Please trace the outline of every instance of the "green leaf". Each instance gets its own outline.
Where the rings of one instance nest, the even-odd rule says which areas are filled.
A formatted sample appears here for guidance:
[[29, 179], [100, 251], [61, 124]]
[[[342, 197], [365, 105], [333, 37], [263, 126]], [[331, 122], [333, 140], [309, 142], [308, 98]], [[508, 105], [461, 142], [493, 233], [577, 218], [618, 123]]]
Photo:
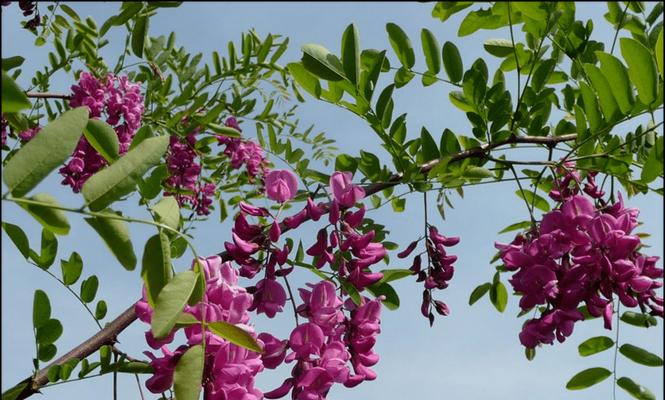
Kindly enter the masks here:
[[[123, 196], [129, 194], [133, 191], [137, 181], [148, 169], [159, 162], [169, 143], [169, 136], [160, 136], [145, 140], [134, 149], [127, 153], [115, 163], [101, 170], [87, 180], [82, 189], [82, 193], [91, 210], [98, 211], [103, 209]], [[35, 139], [42, 136], [41, 132]]]
[[[133, 270], [136, 266], [137, 261], [131, 241], [127, 222], [122, 220], [100, 217], [84, 218], [88, 224], [96, 231], [110, 250], [118, 260], [123, 267], [129, 271]], [[117, 215], [109, 213], [109, 215], [117, 216]]]
[[394, 197], [391, 201], [391, 205], [394, 212], [402, 212], [406, 209], [405, 208], [406, 199]]
[[295, 81], [311, 95], [316, 98], [320, 98], [322, 89], [318, 78], [313, 75], [300, 63], [287, 63], [287, 68], [293, 77]]
[[623, 114], [629, 114], [633, 107], [634, 103], [633, 90], [629, 78], [627, 69], [619, 59], [608, 53], [597, 51], [596, 55], [600, 61], [601, 65], [600, 70], [608, 82], [611, 82], [610, 89], [620, 109]]
[[85, 303], [89, 303], [93, 301], [96, 295], [98, 289], [99, 283], [98, 279], [96, 275], [92, 275], [87, 279], [83, 281], [81, 285], [80, 296]]
[[[384, 118], [384, 113], [385, 115], [387, 109], [389, 109], [388, 105], [392, 100], [392, 96], [395, 86], [394, 84], [389, 84], [381, 93], [377, 101], [376, 106], [376, 113], [378, 118]], [[392, 117], [388, 116], [389, 121]], [[389, 114], [393, 114], [390, 112], [389, 110]]]
[[222, 321], [215, 321], [207, 324], [208, 329], [213, 333], [241, 347], [257, 353], [262, 353], [263, 349], [261, 347], [251, 334], [245, 330], [235, 325]]
[[2, 227], [22, 255], [27, 259], [30, 254], [29, 240], [24, 232], [19, 226], [11, 224], [6, 222], [2, 222]]
[[647, 184], [653, 181], [658, 177], [663, 175], [663, 151], [664, 147], [663, 142], [663, 137], [661, 134], [657, 139], [653, 147], [649, 151], [648, 155], [641, 172], [641, 178], [642, 183]]
[[361, 62], [360, 57], [360, 53], [359, 34], [356, 26], [353, 22], [345, 30], [342, 37], [342, 45], [341, 52], [343, 69], [346, 76], [353, 84], [357, 84], [360, 78], [360, 66]]
[[464, 72], [462, 59], [458, 49], [451, 41], [446, 41], [442, 49], [442, 55], [444, 67], [446, 73], [451, 81], [455, 83], [459, 82], [462, 78]]
[[154, 373], [153, 367], [149, 364], [145, 362], [135, 361], [129, 361], [131, 362], [126, 362], [118, 364], [116, 368], [118, 372], [130, 373], [135, 374], [150, 374]]
[[649, 389], [638, 384], [631, 379], [626, 377], [622, 377], [617, 380], [617, 385], [623, 389], [628, 393], [634, 398], [640, 400], [656, 400], [656, 397]]
[[420, 154], [422, 163], [426, 163], [439, 158], [440, 154], [439, 150], [436, 143], [431, 135], [424, 126], [421, 130], [421, 150]]
[[490, 301], [500, 313], [504, 312], [506, 307], [508, 298], [508, 294], [504, 284], [499, 281], [495, 281], [491, 286], [490, 291]]
[[610, 348], [614, 345], [614, 341], [610, 338], [605, 336], [600, 336], [596, 337], [593, 337], [581, 343], [578, 347], [578, 351], [580, 356], [584, 357], [592, 355], [601, 352]]
[[556, 60], [552, 59], [548, 59], [540, 62], [534, 72], [532, 77], [532, 81], [531, 86], [534, 91], [539, 92], [543, 89], [548, 81], [550, 76], [553, 72], [556, 65]]
[[[70, 226], [65, 213], [61, 210], [47, 206], [33, 204], [19, 203], [20, 206], [24, 209], [44, 227], [55, 234], [62, 235], [68, 234], [70, 230]], [[54, 207], [60, 207], [60, 205], [57, 201], [56, 198], [48, 194], [36, 194], [28, 199], [38, 202], [48, 204]]]
[[411, 71], [403, 67], [400, 67], [395, 74], [394, 79], [394, 83], [397, 88], [400, 88], [404, 86], [410, 82], [413, 78], [415, 76], [414, 72]]
[[604, 368], [597, 367], [595, 368], [590, 368], [580, 372], [571, 378], [566, 385], [566, 388], [570, 390], [580, 390], [594, 385], [604, 380], [612, 374], [612, 372]]
[[190, 347], [178, 361], [176, 365], [173, 377], [175, 397], [179, 400], [198, 400], [200, 396], [204, 366], [204, 351], [201, 344]]
[[474, 166], [464, 170], [463, 175], [464, 177], [474, 179], [482, 179], [484, 178], [493, 177], [494, 175], [491, 171], [485, 168], [481, 167], [476, 167]]
[[527, 228], [531, 227], [531, 222], [529, 221], [522, 221], [510, 225], [498, 232], [499, 234], [517, 230], [527, 229]]
[[487, 39], [483, 45], [486, 51], [492, 55], [503, 58], [514, 54], [514, 49], [511, 41], [504, 39]]
[[428, 69], [428, 71], [434, 75], [438, 74], [441, 69], [441, 59], [439, 51], [439, 43], [434, 34], [430, 30], [423, 28], [421, 31], [421, 39], [423, 51]]
[[648, 328], [651, 326], [657, 326], [657, 321], [655, 317], [648, 314], [638, 313], [630, 311], [626, 311], [621, 315], [620, 319], [624, 322], [637, 327]]
[[391, 310], [395, 310], [399, 308], [400, 302], [399, 297], [397, 293], [393, 287], [389, 284], [385, 282], [380, 282], [367, 287], [366, 286], [366, 290], [376, 297], [383, 295], [386, 298], [381, 302], [384, 306]]
[[[38, 347], [38, 352], [37, 356], [40, 361], [47, 362], [54, 358], [57, 352], [57, 348], [55, 345], [51, 344], [47, 344], [43, 345], [41, 343]], [[4, 400], [4, 396], [3, 399]]]
[[149, 238], [145, 245], [142, 260], [142, 270], [141, 275], [146, 287], [147, 295], [149, 303], [153, 305], [163, 287], [168, 283], [172, 276], [172, 272], [170, 254], [170, 244], [165, 234], [161, 233]]
[[657, 355], [639, 347], [629, 344], [624, 344], [619, 348], [619, 352], [626, 357], [636, 363], [652, 367], [658, 367], [663, 366], [663, 359]]
[[24, 391], [31, 382], [27, 380], [19, 383], [18, 384], [2, 393], [2, 400], [15, 400], [19, 399], [19, 397]]
[[598, 108], [598, 103], [597, 99], [590, 86], [583, 82], [579, 82], [580, 91], [584, 105], [584, 112], [588, 121], [590, 131], [594, 134], [598, 131], [602, 124], [603, 119]]
[[57, 240], [54, 234], [49, 230], [43, 228], [41, 238], [41, 243], [40, 254], [38, 255], [32, 250], [30, 250], [30, 258], [32, 258], [38, 266], [44, 269], [48, 269], [52, 265], [55, 260], [57, 254], [58, 244]]
[[390, 43], [402, 65], [409, 69], [413, 67], [415, 63], [415, 53], [411, 44], [411, 42], [406, 33], [395, 23], [388, 23], [386, 26], [386, 30], [388, 34]]
[[68, 286], [74, 284], [79, 278], [82, 272], [83, 266], [83, 261], [80, 255], [76, 252], [72, 252], [68, 261], [61, 260], [61, 268], [63, 279], [63, 283]]
[[659, 34], [655, 46], [655, 52], [658, 69], [661, 77], [665, 77], [664, 70], [664, 63], [663, 56], [664, 52], [663, 47], [664, 47], [663, 40], [663, 32], [662, 28]]
[[20, 67], [23, 63], [25, 60], [23, 57], [19, 56], [12, 56], [14, 57], [2, 58], [1, 63], [1, 67], [3, 71], [8, 71], [14, 68]]
[[440, 151], [441, 157], [443, 157], [460, 152], [461, 148], [456, 136], [450, 129], [446, 128], [442, 134], [440, 141]]
[[469, 112], [476, 111], [474, 107], [465, 96], [463, 92], [459, 91], [449, 91], [449, 98], [451, 103], [459, 109], [465, 112]]
[[[3, 68], [1, 84], [1, 107], [3, 113], [16, 113], [24, 109], [30, 108], [32, 105], [31, 103], [23, 91], [5, 71]], [[3, 67], [4, 67], [4, 58], [3, 60]]]
[[37, 289], [34, 294], [33, 307], [33, 327], [37, 329], [45, 325], [50, 320], [51, 312], [51, 307], [49, 299], [47, 295], [44, 291]]
[[132, 150], [133, 149], [146, 139], [154, 136], [154, 131], [150, 125], [144, 125], [138, 129], [133, 139], [132, 140], [128, 150]]
[[88, 121], [88, 107], [79, 107], [64, 113], [58, 118], [52, 121], [41, 130], [39, 134], [22, 147], [7, 163], [3, 169], [3, 175], [4, 181], [11, 193], [18, 198], [25, 195], [47, 176], [51, 171], [65, 162], [74, 151], [82, 132]]
[[472, 305], [485, 295], [491, 288], [492, 284], [488, 282], [482, 284], [477, 286], [472, 292], [469, 298], [468, 305]]
[[54, 365], [50, 367], [49, 368], [47, 372], [47, 377], [48, 381], [52, 383], [57, 382], [58, 378], [59, 380], [59, 375], [61, 366], [59, 365]]
[[620, 39], [620, 44], [622, 55], [628, 66], [628, 73], [632, 82], [634, 83], [637, 89], [639, 99], [644, 105], [649, 105], [657, 99], [658, 95], [658, 81], [657, 68], [651, 53], [649, 49], [636, 40], [631, 38], [624, 37]]
[[606, 121], [611, 122], [617, 121], [621, 116], [619, 108], [611, 89], [610, 84], [599, 68], [591, 64], [585, 64], [584, 69], [587, 75], [591, 79], [591, 84], [598, 96], [600, 107]]
[[36, 335], [36, 341], [41, 345], [45, 345], [54, 343], [63, 333], [63, 329], [62, 325], [59, 320], [55, 319], [48, 319], [44, 324], [37, 328]]
[[107, 305], [105, 301], [101, 300], [97, 303], [95, 310], [95, 317], [98, 321], [102, 319], [106, 316], [107, 312]]
[[[497, 9], [496, 5], [490, 9], [482, 9], [468, 13], [460, 25], [458, 31], [458, 35], [460, 37], [469, 35], [480, 29], [496, 29], [500, 27], [508, 25], [509, 21], [507, 15], [507, 6], [506, 8], [505, 15], [501, 15], [493, 12]], [[515, 24], [519, 22], [517, 18], [513, 17], [512, 23]], [[514, 10], [512, 14], [516, 14]]]
[[539, 195], [532, 192], [528, 190], [522, 191], [518, 189], [515, 193], [519, 197], [527, 201], [529, 205], [533, 204], [535, 208], [537, 208], [542, 211], [546, 212], [550, 212], [550, 206], [546, 199], [545, 199]]
[[164, 196], [154, 207], [153, 205], [152, 209], [157, 215], [158, 222], [159, 222], [173, 229], [177, 230], [180, 224], [180, 218], [181, 218], [179, 206], [177, 200], [172, 196]]
[[133, 53], [138, 57], [142, 58], [146, 40], [148, 36], [149, 17], [145, 16], [142, 16], [137, 19], [132, 31], [131, 36], [131, 45]]
[[303, 66], [310, 72], [323, 79], [331, 81], [337, 81], [344, 80], [345, 78], [344, 68], [340, 60], [328, 50], [322, 46], [315, 44], [307, 44], [302, 47], [303, 54], [302, 61]]
[[241, 133], [237, 130], [231, 127], [228, 127], [213, 123], [208, 123], [206, 126], [215, 133], [225, 136], [234, 138], [238, 138], [241, 137]]
[[390, 282], [402, 279], [414, 275], [412, 271], [408, 269], [386, 269], [381, 271], [383, 273], [383, 277], [379, 282]]
[[197, 274], [191, 270], [187, 270], [177, 274], [163, 287], [156, 300], [151, 325], [153, 336], [157, 339], [165, 337], [169, 334], [193, 291], [197, 278]]
[[119, 144], [118, 137], [113, 128], [107, 123], [98, 119], [93, 118], [89, 119], [86, 127], [83, 132], [90, 145], [106, 159], [110, 164], [119, 158]]
[[458, 12], [472, 5], [474, 2], [453, 2], [443, 1], [437, 3], [432, 11], [432, 17], [439, 18], [441, 22], [445, 22], [449, 17]]

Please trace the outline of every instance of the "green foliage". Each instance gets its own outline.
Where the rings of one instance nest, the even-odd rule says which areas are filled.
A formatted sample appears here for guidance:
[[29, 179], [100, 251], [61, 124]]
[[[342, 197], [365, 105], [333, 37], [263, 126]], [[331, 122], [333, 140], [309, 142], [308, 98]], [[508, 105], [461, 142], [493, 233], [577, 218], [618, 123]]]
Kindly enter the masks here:
[[262, 353], [263, 351], [261, 347], [249, 332], [232, 324], [222, 321], [216, 321], [207, 324], [208, 329], [215, 334], [239, 346], [258, 353]]
[[590, 368], [580, 372], [571, 378], [566, 385], [566, 388], [570, 390], [579, 390], [587, 388], [596, 384], [604, 380], [612, 374], [612, 372], [604, 368], [598, 367]]
[[656, 396], [648, 389], [638, 384], [631, 379], [626, 377], [622, 377], [617, 380], [617, 385], [623, 389], [634, 398], [640, 400], [655, 400]]
[[175, 368], [174, 377], [174, 388], [175, 396], [180, 400], [194, 400], [199, 399], [201, 388], [201, 382], [203, 377], [204, 363], [204, 353], [203, 346], [199, 344], [191, 347], [186, 351], [178, 361]]
[[12, 194], [17, 197], [24, 196], [40, 182], [54, 169], [62, 164], [72, 153], [88, 121], [88, 108], [80, 107], [66, 112], [43, 128], [36, 136], [11, 158], [3, 168], [3, 180]]
[[175, 324], [177, 320], [194, 289], [197, 278], [197, 274], [192, 271], [184, 271], [175, 275], [162, 289], [156, 299], [152, 319], [151, 327], [154, 337], [158, 339], [167, 336]]
[[124, 268], [130, 271], [134, 269], [137, 261], [131, 241], [127, 222], [121, 219], [109, 209], [104, 212], [113, 217], [104, 217], [103, 215], [96, 217], [85, 218], [85, 221], [96, 231], [113, 254]]
[[149, 303], [153, 305], [163, 287], [168, 283], [172, 276], [172, 269], [170, 255], [171, 250], [169, 241], [165, 234], [160, 232], [160, 233], [149, 238], [145, 245], [142, 261], [142, 268], [141, 275], [146, 288], [147, 296]]
[[582, 343], [578, 347], [578, 351], [580, 355], [584, 357], [592, 355], [601, 352], [610, 348], [614, 346], [614, 342], [611, 338], [604, 336], [599, 336], [588, 339]]
[[97, 119], [92, 118], [88, 120], [87, 125], [83, 132], [84, 136], [93, 148], [103, 156], [105, 160], [111, 163], [118, 159], [119, 145], [118, 136], [111, 126], [105, 122]]
[[96, 211], [102, 210], [117, 200], [133, 191], [137, 181], [147, 170], [158, 162], [166, 150], [168, 143], [168, 136], [161, 136], [145, 140], [134, 149], [126, 153], [123, 157], [113, 164], [101, 170], [87, 180], [82, 189], [82, 193], [91, 210]]

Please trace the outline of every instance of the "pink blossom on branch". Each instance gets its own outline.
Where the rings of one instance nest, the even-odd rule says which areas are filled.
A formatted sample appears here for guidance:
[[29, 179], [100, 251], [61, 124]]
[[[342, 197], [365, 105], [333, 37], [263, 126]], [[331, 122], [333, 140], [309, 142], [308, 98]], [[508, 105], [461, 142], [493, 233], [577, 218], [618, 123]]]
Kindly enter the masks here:
[[279, 203], [283, 203], [295, 197], [297, 193], [298, 183], [297, 178], [294, 173], [288, 170], [272, 170], [266, 174], [264, 178], [266, 193], [267, 197]]

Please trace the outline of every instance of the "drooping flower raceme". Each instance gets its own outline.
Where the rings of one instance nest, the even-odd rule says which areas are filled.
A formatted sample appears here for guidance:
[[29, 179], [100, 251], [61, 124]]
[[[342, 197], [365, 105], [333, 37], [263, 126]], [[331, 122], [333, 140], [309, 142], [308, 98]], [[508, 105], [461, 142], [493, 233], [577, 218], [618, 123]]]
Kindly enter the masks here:
[[[260, 145], [250, 140], [225, 136], [219, 136], [217, 137], [220, 144], [225, 145], [224, 154], [229, 157], [232, 168], [238, 169], [244, 164], [251, 182], [253, 178], [260, 174], [265, 172], [268, 162]], [[241, 132], [242, 131], [237, 121], [233, 116], [226, 119], [225, 125], [233, 128]]]
[[[561, 343], [572, 334], [575, 322], [584, 320], [584, 316], [577, 308], [583, 304], [593, 317], [603, 317], [605, 328], [611, 329], [614, 310], [614, 295], [627, 308], [639, 307], [644, 311], [648, 310], [653, 315], [663, 317], [663, 298], [657, 296], [655, 290], [662, 286], [662, 282], [656, 280], [663, 277], [663, 270], [655, 266], [658, 258], [645, 255], [640, 252], [641, 240], [633, 231], [637, 225], [638, 210], [625, 207], [620, 193], [618, 202], [608, 205], [598, 195], [603, 192], [596, 187], [591, 174], [583, 191], [590, 197], [580, 195], [579, 174], [567, 172], [565, 178], [555, 184], [557, 191], [553, 197], [562, 200], [561, 206], [545, 215], [537, 227], [519, 235], [509, 244], [497, 244], [505, 269], [515, 272], [509, 281], [516, 292], [521, 293], [520, 306], [524, 311], [541, 305], [546, 307], [539, 318], [528, 320], [519, 336], [522, 344], [528, 348], [533, 348], [542, 343], [552, 344], [555, 338]], [[578, 182], [577, 188], [566, 186], [573, 181]], [[599, 206], [595, 205], [589, 197], [599, 199]]]
[[[189, 348], [205, 341], [205, 357], [203, 382], [205, 386], [206, 400], [219, 399], [238, 399], [257, 400], [262, 398], [262, 392], [253, 386], [257, 374], [264, 369], [261, 355], [232, 343], [208, 330], [202, 335], [201, 324], [189, 325], [185, 330], [188, 345], [181, 345], [172, 353], [164, 343], [161, 348], [164, 356], [159, 358], [148, 352], [144, 352], [150, 359], [155, 373], [145, 384], [152, 393], [160, 393], [172, 386], [174, 370], [178, 360]], [[223, 262], [219, 256], [214, 256], [199, 260], [206, 278], [206, 289], [201, 303], [191, 306], [186, 306], [184, 312], [200, 320], [204, 317], [207, 322], [223, 321], [244, 329], [255, 338], [258, 344], [264, 346], [249, 324], [248, 308], [252, 302], [252, 295], [247, 293], [246, 289], [238, 285], [238, 274], [229, 262]], [[143, 299], [138, 302], [135, 307], [137, 314], [142, 321], [150, 323], [152, 316], [152, 310], [144, 295]], [[270, 344], [274, 353], [275, 342], [271, 340]], [[173, 332], [171, 332], [169, 342], [173, 340]]]
[[[137, 130], [140, 126], [142, 116], [144, 111], [143, 98], [141, 94], [139, 84], [129, 82], [127, 77], [117, 77], [110, 73], [101, 80], [96, 78], [87, 72], [82, 72], [78, 85], [72, 85], [72, 94], [69, 104], [72, 107], [86, 106], [89, 110], [90, 118], [104, 119], [108, 124], [112, 126], [118, 136], [119, 144], [119, 154], [122, 155], [126, 153]], [[104, 166], [107, 165], [107, 161], [95, 150], [86, 139], [82, 136], [69, 162], [58, 171], [64, 178], [62, 183], [72, 187], [74, 192], [79, 192], [86, 180]]]
[[167, 156], [167, 167], [169, 175], [165, 182], [167, 188], [172, 188], [165, 191], [165, 195], [173, 195], [180, 206], [189, 204], [197, 215], [206, 215], [210, 213], [209, 207], [212, 203], [212, 197], [215, 192], [215, 184], [202, 182], [200, 178], [201, 170], [201, 166], [196, 161], [198, 156], [195, 150], [194, 146], [196, 142], [196, 131], [183, 138], [174, 135], [170, 137], [170, 141]]

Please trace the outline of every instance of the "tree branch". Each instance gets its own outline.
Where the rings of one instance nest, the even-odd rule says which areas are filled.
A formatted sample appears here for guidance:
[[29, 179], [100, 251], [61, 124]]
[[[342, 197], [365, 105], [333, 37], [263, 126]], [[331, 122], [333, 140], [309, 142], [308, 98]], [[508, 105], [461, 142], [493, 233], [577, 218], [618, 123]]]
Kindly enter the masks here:
[[38, 92], [27, 92], [25, 93], [28, 98], [45, 98], [62, 99], [69, 100], [72, 96], [67, 94], [54, 93], [50, 93], [46, 92], [42, 93]]
[[[16, 399], [24, 399], [38, 392], [40, 388], [48, 383], [48, 371], [51, 366], [63, 364], [74, 358], [81, 360], [97, 351], [101, 346], [115, 343], [115, 338], [126, 328], [138, 318], [132, 305], [103, 329], [49, 365], [37, 372], [35, 376], [27, 378], [5, 393], [15, 390], [23, 385], [26, 385]], [[503, 141], [490, 144], [483, 144], [482, 146], [450, 155], [448, 161], [456, 161], [468, 158], [486, 156], [487, 152], [495, 148], [507, 145], [522, 143], [540, 144], [552, 146], [560, 142], [573, 141], [578, 137], [575, 133], [561, 136], [543, 137], [532, 137], [528, 136], [518, 137], [512, 137]], [[388, 181], [369, 184], [364, 187], [367, 196], [402, 183], [403, 174], [399, 173], [391, 176]], [[434, 168], [442, 159], [435, 159], [421, 166], [420, 172], [426, 174]], [[230, 261], [233, 257], [225, 251], [217, 254], [225, 261]], [[286, 225], [280, 224], [282, 233], [290, 230]], [[330, 203], [326, 203], [325, 212], [329, 211]]]
[[61, 365], [74, 358], [81, 360], [92, 354], [104, 345], [113, 345], [118, 334], [136, 320], [137, 316], [132, 305], [100, 331], [79, 345], [44, 368], [40, 370], [32, 377], [30, 377], [19, 383], [16, 387], [26, 384], [25, 387], [16, 398], [18, 400], [27, 398], [33, 394], [38, 393], [40, 388], [48, 383], [48, 369], [55, 365]]

